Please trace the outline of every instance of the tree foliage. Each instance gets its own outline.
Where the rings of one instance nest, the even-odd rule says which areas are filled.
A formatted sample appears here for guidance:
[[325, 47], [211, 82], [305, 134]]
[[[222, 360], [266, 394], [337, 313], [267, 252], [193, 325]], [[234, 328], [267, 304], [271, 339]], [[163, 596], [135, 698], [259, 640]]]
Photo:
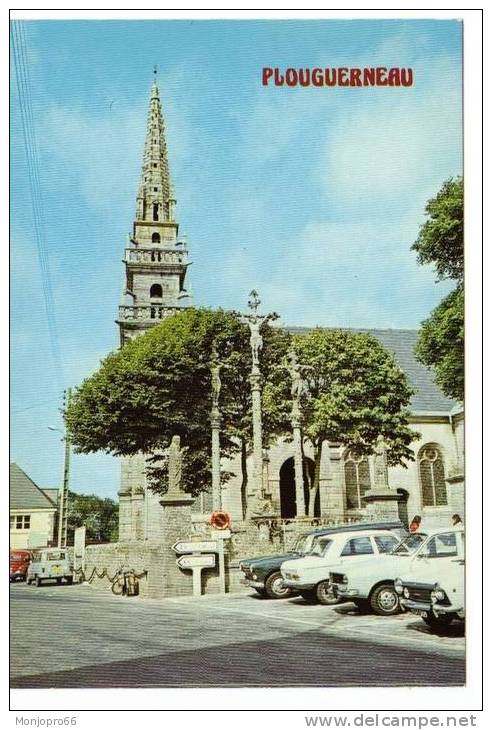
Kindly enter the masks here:
[[77, 527], [86, 526], [86, 538], [88, 542], [103, 543], [118, 540], [118, 504], [110, 498], [101, 498], [95, 495], [83, 495], [69, 492], [67, 530], [69, 544], [73, 544], [74, 531]]
[[463, 179], [459, 177], [445, 182], [435, 198], [428, 201], [425, 209], [427, 216], [426, 222], [421, 226], [417, 240], [411, 247], [416, 251], [419, 264], [434, 264], [438, 280], [451, 279], [462, 282], [464, 271], [464, 221], [463, 198]]
[[[166, 450], [173, 435], [179, 435], [186, 455], [183, 461], [183, 488], [194, 496], [210, 488], [210, 438], [211, 380], [210, 364], [214, 342], [222, 365], [220, 403], [222, 415], [221, 452], [226, 456], [247, 448], [251, 432], [250, 384], [251, 356], [248, 327], [232, 312], [189, 308], [173, 315], [105, 359], [96, 373], [82, 383], [73, 395], [66, 414], [66, 422], [76, 451], [87, 453], [102, 450], [117, 455], [148, 454], [148, 477], [152, 487], [161, 494], [166, 488]], [[288, 346], [288, 335], [267, 325], [263, 329], [264, 346], [262, 357], [262, 368], [267, 382], [274, 364]], [[275, 419], [268, 421], [267, 438], [276, 427]]]
[[[314, 479], [310, 485], [309, 515], [313, 514], [315, 498], [318, 490], [322, 445], [324, 441], [340, 443], [362, 454], [370, 454], [380, 433], [388, 443], [388, 460], [390, 464], [405, 464], [405, 460], [414, 458], [409, 443], [418, 436], [407, 426], [409, 413], [407, 409], [412, 392], [403, 373], [393, 358], [375, 338], [367, 334], [340, 330], [313, 329], [307, 336], [294, 336], [293, 343], [305, 384], [301, 406], [303, 435], [313, 444], [315, 455]], [[277, 389], [270, 387], [266, 396], [276, 401], [278, 410], [286, 420], [289, 401], [288, 394], [282, 391], [282, 384], [278, 384]]]
[[[223, 456], [241, 454], [243, 505], [247, 478], [246, 463], [252, 439], [250, 372], [251, 372], [250, 330], [234, 312], [188, 309], [173, 315], [105, 359], [98, 370], [75, 391], [66, 413], [66, 421], [72, 443], [79, 452], [107, 451], [116, 455], [148, 454], [150, 484], [160, 493], [166, 490], [166, 450], [173, 435], [179, 435], [185, 452], [183, 463], [183, 488], [194, 495], [210, 488], [210, 458], [211, 362], [214, 343], [222, 364], [220, 402], [222, 415], [221, 452]], [[264, 445], [291, 431], [291, 381], [287, 366], [289, 348], [295, 349], [306, 386], [302, 401], [302, 426], [304, 434], [315, 446], [317, 467], [312, 486], [312, 506], [319, 483], [319, 466], [323, 441], [340, 442], [363, 453], [370, 453], [378, 435], [382, 434], [388, 442], [390, 463], [402, 463], [413, 454], [407, 446], [416, 435], [407, 428], [407, 406], [411, 392], [404, 374], [378, 341], [366, 334], [317, 329], [305, 336], [292, 337], [282, 329], [265, 325], [262, 332], [264, 342], [262, 358]]]
[[426, 366], [434, 368], [436, 381], [446, 395], [459, 401], [463, 401], [464, 393], [464, 290], [459, 286], [453, 291], [434, 309], [429, 318], [422, 323], [416, 348], [417, 357]]
[[434, 263], [438, 280], [452, 279], [457, 282], [456, 289], [443, 299], [422, 324], [416, 348], [416, 353], [418, 360], [428, 367], [433, 368], [436, 382], [447, 396], [462, 401], [464, 397], [464, 275], [463, 183], [462, 177], [446, 181], [435, 198], [431, 199], [426, 206], [427, 220], [420, 229], [418, 238], [411, 248], [417, 251], [419, 264]]

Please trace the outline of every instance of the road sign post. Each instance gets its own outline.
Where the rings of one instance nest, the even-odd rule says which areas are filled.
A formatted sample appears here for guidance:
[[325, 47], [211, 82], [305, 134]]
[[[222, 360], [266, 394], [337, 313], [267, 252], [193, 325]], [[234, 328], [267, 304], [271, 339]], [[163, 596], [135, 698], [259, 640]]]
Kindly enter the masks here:
[[215, 553], [218, 557], [219, 579], [220, 593], [226, 593], [224, 540], [230, 538], [231, 534], [230, 530], [225, 529], [223, 530], [212, 530], [212, 537], [215, 539], [198, 541], [186, 540], [178, 540], [172, 547], [177, 554], [188, 553], [192, 555], [183, 555], [176, 561], [178, 566], [183, 569], [191, 569], [193, 572], [193, 595], [201, 595], [201, 569], [215, 567]]
[[174, 551], [179, 554], [186, 553], [218, 553], [218, 541], [214, 539], [215, 540], [203, 540], [199, 541], [185, 540], [179, 540], [172, 546]]
[[215, 567], [215, 554], [206, 554], [197, 553], [189, 555], [183, 555], [176, 560], [177, 565], [182, 569], [192, 569], [193, 589], [193, 596], [201, 596], [201, 573], [204, 568], [210, 568]]

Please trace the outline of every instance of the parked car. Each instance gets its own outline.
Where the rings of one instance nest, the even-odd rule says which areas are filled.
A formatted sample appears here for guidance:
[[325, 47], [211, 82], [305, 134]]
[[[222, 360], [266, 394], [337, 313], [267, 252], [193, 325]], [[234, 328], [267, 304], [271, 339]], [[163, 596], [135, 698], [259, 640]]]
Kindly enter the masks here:
[[416, 532], [407, 536], [388, 554], [333, 569], [330, 576], [334, 591], [339, 596], [352, 601], [362, 608], [367, 608], [380, 615], [392, 615], [402, 611], [394, 583], [395, 579], [402, 575], [417, 574], [425, 563], [431, 556], [450, 559], [459, 557], [459, 545], [462, 538], [463, 526], [455, 528], [434, 530], [426, 532]]
[[43, 581], [50, 580], [55, 580], [60, 585], [64, 579], [70, 585], [73, 581], [73, 564], [66, 549], [47, 548], [33, 552], [32, 559], [27, 574], [27, 583], [30, 584], [34, 583], [38, 588]]
[[22, 581], [26, 579], [28, 568], [31, 558], [31, 553], [27, 550], [10, 550], [9, 556], [10, 570], [10, 581], [12, 582], [20, 580]]
[[[463, 621], [465, 617], [465, 584], [464, 533], [459, 534], [449, 533], [440, 534], [432, 538], [427, 548], [427, 557], [423, 558], [418, 568], [408, 574], [404, 574], [395, 580], [395, 589], [400, 597], [400, 604], [404, 610], [409, 611], [420, 617], [433, 629], [449, 624], [455, 619]], [[449, 549], [456, 546], [456, 551]]]
[[369, 555], [374, 556], [379, 556], [388, 552], [398, 545], [400, 541], [399, 536], [387, 529], [383, 530], [368, 529], [353, 531], [349, 529], [337, 534], [330, 534], [317, 537], [310, 554], [296, 560], [289, 560], [284, 562], [281, 567], [281, 573], [284, 581], [284, 585], [299, 592], [305, 597], [314, 598], [322, 604], [329, 605], [340, 602], [341, 597], [335, 594], [330, 579], [330, 571], [336, 566], [362, 561]]
[[[401, 536], [407, 532], [402, 522], [396, 522], [364, 523], [327, 528], [319, 528], [308, 531], [298, 537], [292, 549], [285, 553], [244, 559], [240, 561], [240, 567], [244, 575], [242, 583], [252, 588], [261, 595], [270, 598], [287, 598], [299, 592], [289, 586], [285, 586], [280, 570], [282, 563], [308, 555], [312, 549], [316, 538], [326, 535], [337, 534], [349, 530], [353, 532], [370, 529], [375, 530], [393, 530]], [[311, 596], [312, 592], [305, 592], [306, 597]]]

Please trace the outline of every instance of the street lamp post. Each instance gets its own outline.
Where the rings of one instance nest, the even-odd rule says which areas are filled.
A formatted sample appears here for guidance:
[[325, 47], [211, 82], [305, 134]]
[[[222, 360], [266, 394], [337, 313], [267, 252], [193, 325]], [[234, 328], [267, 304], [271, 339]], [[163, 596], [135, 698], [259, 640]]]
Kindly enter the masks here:
[[[70, 472], [70, 462], [71, 448], [67, 430], [65, 427], [65, 432], [63, 436], [64, 444], [64, 460], [62, 486], [59, 503], [58, 537], [57, 542], [59, 548], [67, 548], [68, 512], [69, 480]], [[64, 411], [70, 401], [71, 389], [69, 387], [64, 395]], [[60, 430], [49, 426], [49, 430], [61, 432]]]

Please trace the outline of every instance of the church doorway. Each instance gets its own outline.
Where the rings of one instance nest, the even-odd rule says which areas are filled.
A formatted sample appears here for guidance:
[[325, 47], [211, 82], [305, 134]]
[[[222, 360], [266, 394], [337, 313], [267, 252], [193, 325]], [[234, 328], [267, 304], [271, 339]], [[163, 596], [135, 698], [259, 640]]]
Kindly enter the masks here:
[[[281, 517], [285, 519], [291, 519], [297, 516], [295, 485], [295, 477], [294, 458], [290, 456], [282, 465], [280, 471], [280, 501]], [[306, 457], [304, 459], [304, 495], [306, 510], [307, 513], [309, 502], [309, 487], [314, 475], [314, 461]], [[315, 506], [314, 517], [320, 517], [320, 507], [319, 490], [315, 500]]]

